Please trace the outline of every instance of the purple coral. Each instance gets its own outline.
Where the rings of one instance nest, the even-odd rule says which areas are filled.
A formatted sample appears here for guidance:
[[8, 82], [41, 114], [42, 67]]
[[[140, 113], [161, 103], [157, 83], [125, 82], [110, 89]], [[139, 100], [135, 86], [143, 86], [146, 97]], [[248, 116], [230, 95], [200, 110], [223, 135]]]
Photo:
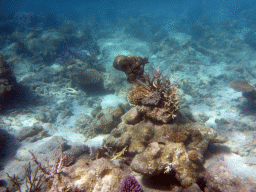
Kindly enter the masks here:
[[127, 175], [124, 180], [123, 180], [121, 185], [119, 189], [119, 192], [142, 192], [142, 188], [138, 181], [137, 180], [133, 175]]

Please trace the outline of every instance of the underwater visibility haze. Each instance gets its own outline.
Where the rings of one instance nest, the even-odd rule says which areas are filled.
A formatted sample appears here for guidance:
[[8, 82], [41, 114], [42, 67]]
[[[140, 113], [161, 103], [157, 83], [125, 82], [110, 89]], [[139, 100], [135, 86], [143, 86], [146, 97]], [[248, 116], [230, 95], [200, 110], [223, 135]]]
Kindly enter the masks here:
[[6, 0], [0, 2], [0, 191], [37, 192], [159, 192], [163, 191], [176, 192], [256, 192], [256, 2], [251, 0], [118, 0], [96, 0], [92, 1], [70, 0]]

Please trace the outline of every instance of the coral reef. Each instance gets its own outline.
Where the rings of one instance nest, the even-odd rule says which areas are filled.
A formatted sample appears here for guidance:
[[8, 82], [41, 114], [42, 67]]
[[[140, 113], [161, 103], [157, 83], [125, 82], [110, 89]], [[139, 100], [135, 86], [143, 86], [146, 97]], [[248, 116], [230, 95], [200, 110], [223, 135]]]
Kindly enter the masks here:
[[146, 176], [152, 176], [162, 174], [174, 174], [176, 179], [179, 181], [182, 186], [187, 187], [195, 183], [199, 176], [199, 170], [203, 170], [203, 156], [209, 145], [215, 143], [222, 143], [226, 141], [217, 132], [198, 123], [190, 123], [182, 124], [178, 123], [166, 124], [155, 124], [154, 122], [145, 119], [139, 122], [138, 120], [140, 115], [134, 107], [122, 117], [122, 123], [119, 124], [117, 128], [112, 131], [109, 136], [104, 142], [105, 147], [114, 151], [121, 151], [124, 147], [128, 146], [126, 156], [132, 158], [131, 167], [134, 171], [142, 174]]
[[129, 82], [133, 82], [137, 79], [140, 79], [142, 76], [144, 72], [144, 65], [148, 63], [148, 57], [144, 57], [144, 58], [137, 56], [129, 56], [117, 55], [113, 63], [113, 67], [118, 70], [125, 72], [127, 76], [127, 81]]
[[3, 58], [3, 55], [0, 55], [0, 112], [3, 106], [4, 108], [4, 103], [5, 103], [8, 97], [10, 97], [11, 94], [14, 89], [15, 89], [16, 85], [16, 79], [10, 66]]
[[172, 85], [170, 81], [168, 76], [163, 76], [158, 68], [151, 76], [149, 74], [145, 74], [133, 84], [133, 90], [129, 92], [127, 99], [128, 99], [129, 103], [134, 104], [132, 105], [137, 105], [137, 111], [142, 114], [146, 118], [150, 118], [151, 120], [163, 123], [170, 123], [177, 115], [179, 107], [178, 91], [175, 85]]

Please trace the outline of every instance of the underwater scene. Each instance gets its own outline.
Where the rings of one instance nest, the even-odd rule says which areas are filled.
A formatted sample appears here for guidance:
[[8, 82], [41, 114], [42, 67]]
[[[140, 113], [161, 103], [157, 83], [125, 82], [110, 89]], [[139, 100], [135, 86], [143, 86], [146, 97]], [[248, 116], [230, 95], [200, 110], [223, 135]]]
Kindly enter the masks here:
[[118, 0], [36, 0], [5, 0], [0, 2], [0, 192], [171, 192], [256, 192], [256, 187], [256, 1], [251, 0]]

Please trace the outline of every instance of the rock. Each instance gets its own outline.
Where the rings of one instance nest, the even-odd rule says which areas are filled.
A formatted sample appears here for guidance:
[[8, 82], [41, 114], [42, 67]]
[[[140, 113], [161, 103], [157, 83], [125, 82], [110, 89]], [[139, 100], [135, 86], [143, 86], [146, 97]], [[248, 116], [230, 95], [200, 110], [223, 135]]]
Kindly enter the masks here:
[[122, 118], [122, 122], [123, 121], [127, 124], [134, 125], [138, 123], [143, 120], [143, 115], [139, 113], [136, 107], [134, 107], [131, 109], [120, 118]]
[[225, 168], [222, 164], [218, 163], [215, 163], [211, 165], [206, 169], [205, 176], [206, 184], [208, 189], [205, 191], [210, 192], [255, 192], [256, 190], [256, 184], [247, 179], [242, 179], [235, 175]]
[[27, 138], [32, 137], [38, 134], [42, 131], [43, 131], [43, 128], [40, 126], [29, 126], [25, 127], [21, 127], [23, 128], [17, 133], [17, 139], [19, 142], [25, 140]]

